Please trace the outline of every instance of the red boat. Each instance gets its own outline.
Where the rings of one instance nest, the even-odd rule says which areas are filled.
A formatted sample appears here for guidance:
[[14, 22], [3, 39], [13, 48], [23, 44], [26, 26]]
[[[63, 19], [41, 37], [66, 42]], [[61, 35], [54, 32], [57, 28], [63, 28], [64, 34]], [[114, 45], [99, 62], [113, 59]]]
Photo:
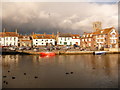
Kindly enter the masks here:
[[55, 56], [55, 53], [53, 52], [41, 52], [40, 55], [43, 56]]

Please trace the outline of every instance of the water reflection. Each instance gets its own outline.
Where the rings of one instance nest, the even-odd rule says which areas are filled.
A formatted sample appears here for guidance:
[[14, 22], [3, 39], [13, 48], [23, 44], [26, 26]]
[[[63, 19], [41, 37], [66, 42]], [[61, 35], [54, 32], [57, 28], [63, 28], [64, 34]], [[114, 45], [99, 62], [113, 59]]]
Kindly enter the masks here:
[[[14, 85], [7, 86], [3, 85], [3, 87], [9, 87], [7, 88], [13, 87], [17, 87], [17, 88], [21, 87], [25, 88], [26, 87], [30, 88], [30, 87], [34, 88], [38, 87], [39, 88], [61, 87], [69, 87], [67, 88], [73, 87], [77, 87], [81, 88], [88, 87], [88, 88], [93, 87], [117, 87], [118, 85], [118, 54], [112, 54], [110, 55], [67, 55], [59, 55], [52, 57], [41, 57], [38, 55], [22, 55], [24, 56], [18, 55], [6, 55], [2, 56], [3, 66], [3, 74], [7, 74], [6, 70], [7, 71], [8, 70], [12, 71], [12, 74], [18, 76], [20, 80], [25, 80], [24, 83], [25, 85], [19, 83], [18, 81], [14, 82], [9, 79], [8, 80], [12, 83], [16, 85], [12, 86]], [[73, 76], [71, 78], [67, 79], [66, 75], [64, 74], [67, 72], [74, 72]], [[35, 81], [32, 79], [30, 77], [35, 77], [32, 75], [37, 75], [42, 79]], [[23, 73], [29, 73], [29, 77], [28, 79], [23, 78]], [[32, 85], [28, 85], [31, 81]]]
[[18, 65], [18, 61], [19, 61], [18, 55], [2, 55], [2, 59], [3, 67], [6, 68], [10, 68], [11, 65], [16, 66]]

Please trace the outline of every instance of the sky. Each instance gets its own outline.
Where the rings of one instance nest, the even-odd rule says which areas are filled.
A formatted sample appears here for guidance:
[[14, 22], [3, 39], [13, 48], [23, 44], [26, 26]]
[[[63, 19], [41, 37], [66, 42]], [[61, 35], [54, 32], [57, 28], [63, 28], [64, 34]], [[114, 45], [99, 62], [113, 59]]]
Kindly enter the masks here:
[[82, 34], [85, 32], [93, 32], [92, 23], [96, 21], [101, 21], [102, 23], [102, 28], [115, 27], [117, 30], [118, 26], [118, 3], [114, 3], [118, 1], [119, 0], [106, 0], [106, 2], [96, 2], [99, 0], [85, 0], [90, 2], [10, 2], [10, 0], [4, 0], [6, 1], [2, 2], [2, 28], [6, 28], [7, 31], [13, 31], [17, 28], [19, 33], [28, 34], [34, 32], [38, 33], [42, 33], [47, 32], [45, 33], [59, 32], [68, 33], [70, 32], [76, 34]]

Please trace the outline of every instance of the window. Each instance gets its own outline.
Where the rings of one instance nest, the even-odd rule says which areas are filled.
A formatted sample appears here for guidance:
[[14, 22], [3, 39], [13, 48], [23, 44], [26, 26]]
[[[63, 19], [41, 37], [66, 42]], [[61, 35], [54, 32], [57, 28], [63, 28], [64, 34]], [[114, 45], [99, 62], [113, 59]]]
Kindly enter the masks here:
[[42, 39], [42, 41], [43, 41], [43, 40]]
[[36, 44], [38, 44], [37, 42]]
[[66, 37], [65, 40], [66, 42]]
[[91, 38], [89, 38], [89, 41], [91, 41]]
[[43, 44], [43, 43], [42, 42], [42, 44]]
[[113, 38], [115, 38], [115, 35], [112, 35]]
[[84, 41], [84, 39], [81, 40]]
[[116, 43], [116, 40], [113, 40], [113, 43]]
[[61, 44], [62, 44], [61, 40], [60, 43]]
[[89, 43], [89, 46], [91, 46], [91, 43]]
[[103, 33], [103, 31], [100, 32]]
[[16, 40], [15, 36], [14, 38], [14, 42]]
[[8, 47], [8, 42], [6, 44]]
[[49, 40], [52, 41], [52, 40], [53, 39]]
[[113, 40], [110, 40], [111, 43], [113, 43]]
[[90, 37], [92, 37], [92, 34], [90, 34]]
[[0, 42], [2, 40], [0, 37]]
[[101, 42], [103, 42], [103, 39], [101, 39]]
[[62, 41], [62, 38], [61, 39]]
[[67, 45], [67, 42], [64, 42], [64, 45]]
[[38, 41], [37, 39], [36, 41]]
[[8, 37], [6, 37], [6, 40], [8, 40]]

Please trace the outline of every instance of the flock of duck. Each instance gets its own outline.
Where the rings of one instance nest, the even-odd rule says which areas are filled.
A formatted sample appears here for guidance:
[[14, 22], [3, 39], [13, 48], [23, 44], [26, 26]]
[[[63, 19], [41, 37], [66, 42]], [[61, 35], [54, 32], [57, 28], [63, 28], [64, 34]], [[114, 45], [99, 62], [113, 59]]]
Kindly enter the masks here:
[[[67, 75], [72, 74], [74, 73], [72, 72], [66, 72], [65, 74]], [[4, 80], [3, 83], [7, 85], [8, 83], [8, 82]], [[12, 76], [12, 79], [16, 79], [16, 76]], [[4, 74], [3, 78], [7, 78], [6, 74], [5, 76]], [[39, 76], [34, 76], [35, 79], [39, 78], [37, 77]], [[23, 73], [23, 75], [28, 75], [25, 73]], [[10, 73], [10, 71], [7, 72]]]
[[[16, 76], [13, 76], [10, 78], [15, 79], [16, 79]], [[8, 82], [4, 80], [3, 83], [8, 84]], [[4, 74], [3, 78], [7, 78], [6, 74], [5, 76]], [[34, 76], [35, 79], [39, 78], [37, 77], [39, 76]], [[28, 74], [24, 73], [22, 74], [26, 75]], [[10, 73], [10, 71], [7, 72]]]

